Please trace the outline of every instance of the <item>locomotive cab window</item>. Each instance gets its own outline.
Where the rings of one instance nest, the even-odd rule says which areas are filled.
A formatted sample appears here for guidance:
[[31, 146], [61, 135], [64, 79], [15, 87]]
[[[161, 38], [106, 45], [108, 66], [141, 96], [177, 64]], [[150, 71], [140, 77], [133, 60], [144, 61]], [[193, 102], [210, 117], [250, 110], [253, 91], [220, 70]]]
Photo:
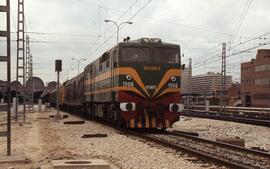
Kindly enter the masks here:
[[164, 63], [175, 64], [179, 64], [179, 51], [178, 49], [170, 48], [153, 48], [153, 56], [154, 62], [159, 63]]
[[150, 49], [145, 47], [124, 47], [122, 50], [122, 61], [125, 62], [146, 62], [150, 60]]

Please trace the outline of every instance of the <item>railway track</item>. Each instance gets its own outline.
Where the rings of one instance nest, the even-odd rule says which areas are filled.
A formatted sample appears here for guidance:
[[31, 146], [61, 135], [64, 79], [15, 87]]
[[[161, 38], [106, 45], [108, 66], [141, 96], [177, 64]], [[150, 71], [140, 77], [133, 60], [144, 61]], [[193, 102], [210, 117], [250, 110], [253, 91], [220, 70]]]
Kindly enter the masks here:
[[[126, 135], [132, 135], [148, 141], [154, 142], [159, 144], [173, 149], [177, 151], [186, 152], [199, 158], [199, 159], [206, 160], [215, 164], [222, 165], [230, 168], [245, 169], [270, 169], [270, 154], [262, 151], [255, 150], [233, 145], [201, 138], [200, 137], [179, 132], [172, 131], [172, 132], [161, 130], [144, 130], [140, 129], [136, 131], [137, 130], [131, 130], [123, 129], [119, 128], [112, 124], [102, 121], [98, 120], [97, 122], [115, 129]], [[93, 121], [90, 119], [86, 119], [81, 117], [86, 120]]]
[[203, 139], [198, 137], [185, 134], [181, 133], [162, 131], [158, 132], [150, 133], [147, 132], [143, 133], [136, 131], [129, 131], [130, 133], [140, 137], [141, 138], [155, 142], [164, 146], [172, 148], [175, 150], [183, 151], [187, 152], [199, 157], [199, 158], [209, 160], [217, 164], [221, 164], [228, 167], [232, 168], [243, 169], [270, 169], [270, 154], [263, 152], [246, 148], [223, 143], [210, 140]]
[[[232, 107], [226, 106], [226, 110], [225, 110], [224, 114], [227, 115], [235, 117], [248, 118], [253, 119], [266, 120], [270, 120], [270, 108], [265, 108], [247, 107]], [[206, 112], [205, 110], [205, 106], [195, 105], [191, 106], [193, 107], [184, 107], [186, 108], [185, 111], [192, 111], [209, 113], [214, 114], [219, 112], [220, 108], [219, 106], [210, 106], [209, 109], [211, 111]]]
[[219, 120], [236, 122], [241, 123], [254, 125], [261, 126], [270, 127], [270, 114], [268, 118], [269, 119], [263, 119], [257, 118], [253, 116], [249, 116], [236, 114], [226, 113], [221, 114], [217, 112], [208, 112], [197, 110], [186, 110], [180, 113], [182, 114], [180, 115], [185, 116], [201, 118], [205, 118]]

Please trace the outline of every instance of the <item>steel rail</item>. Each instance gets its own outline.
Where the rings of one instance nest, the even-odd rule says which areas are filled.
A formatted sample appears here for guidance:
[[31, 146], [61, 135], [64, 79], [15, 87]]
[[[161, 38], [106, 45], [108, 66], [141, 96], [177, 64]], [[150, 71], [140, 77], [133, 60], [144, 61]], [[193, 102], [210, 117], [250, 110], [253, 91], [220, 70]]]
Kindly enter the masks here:
[[[239, 114], [240, 115], [251, 116], [259, 118], [266, 118], [270, 119], [270, 108], [264, 108], [246, 107], [232, 107], [226, 106], [226, 113], [235, 115]], [[203, 111], [205, 110], [205, 106], [202, 106], [196, 105], [189, 108], [190, 107], [186, 107], [186, 110], [199, 111]], [[209, 109], [210, 111], [208, 112], [215, 112], [219, 111], [219, 107], [217, 106], [210, 106]]]
[[[241, 163], [236, 160], [221, 158], [219, 158], [219, 155], [212, 152], [202, 151], [197, 148], [188, 146], [186, 145], [191, 143], [191, 141], [196, 142], [199, 144], [208, 144], [218, 149], [216, 150], [225, 149], [222, 151], [226, 151], [226, 150], [234, 152], [235, 154], [244, 153], [248, 158], [248, 156], [252, 156], [256, 157], [256, 159], [260, 158], [264, 158], [269, 161], [266, 167], [266, 168], [270, 167], [270, 154], [263, 152], [255, 150], [245, 148], [238, 146], [228, 144], [200, 138], [198, 137], [180, 133], [172, 132], [165, 132], [156, 134], [156, 133], [152, 134], [148, 134], [131, 131], [128, 131], [128, 133], [139, 137], [143, 139], [149, 140], [155, 142], [164, 146], [172, 148], [175, 150], [185, 151], [186, 152], [194, 155], [200, 158], [200, 159], [204, 159], [209, 160], [216, 164], [221, 164], [228, 167], [233, 168], [246, 169], [263, 168], [263, 166], [258, 168], [258, 164], [253, 165], [248, 163], [249, 164]], [[184, 143], [183, 139], [179, 140], [179, 142], [173, 142], [163, 138], [159, 137], [161, 133], [164, 136], [165, 135], [169, 137], [175, 137], [172, 139], [178, 139], [182, 138], [187, 139], [186, 143]], [[204, 150], [207, 149], [208, 146], [205, 145]], [[261, 164], [264, 165], [266, 164]]]
[[[266, 169], [270, 168], [270, 154], [260, 151], [224, 143], [205, 139], [199, 137], [173, 131], [172, 132], [155, 129], [149, 130], [137, 129], [139, 130], [132, 130], [120, 128], [110, 123], [106, 122], [102, 120], [94, 119], [96, 120], [90, 119], [81, 116], [79, 117], [89, 121], [93, 121], [107, 126], [115, 129], [121, 133], [125, 135], [129, 135], [160, 144], [162, 146], [171, 148], [177, 151], [182, 151], [197, 157], [202, 160], [207, 160], [207, 162], [212, 163], [218, 165], [222, 165], [230, 168], [243, 169]], [[241, 154], [243, 158], [250, 158], [256, 161], [254, 164], [249, 162], [243, 163], [243, 159], [238, 155]], [[221, 157], [223, 156], [217, 153], [221, 151], [223, 153], [227, 153], [231, 152], [231, 155], [227, 155], [228, 158]], [[168, 137], [172, 140], [158, 137], [161, 135]], [[200, 147], [195, 147], [189, 144], [199, 145]], [[232, 159], [233, 156], [237, 159]], [[204, 151], [200, 150], [201, 147]], [[264, 161], [264, 164], [261, 162]]]
[[213, 141], [213, 140], [206, 139], [199, 137], [186, 134], [178, 132], [174, 130], [171, 132], [167, 132], [168, 134], [178, 136], [183, 137], [205, 143], [214, 144], [218, 145], [218, 146], [230, 149], [236, 150], [247, 153], [261, 156], [269, 158], [270, 161], [270, 154], [265, 152], [260, 151], [247, 148], [235, 145], [230, 144], [217, 141]]
[[252, 118], [247, 117], [238, 115], [226, 114], [220, 114], [216, 112], [216, 113], [211, 112], [207, 112], [191, 111], [185, 111], [180, 113], [181, 116], [185, 116], [201, 118], [215, 119], [216, 120], [229, 121], [241, 123], [260, 126], [270, 127], [270, 120], [264, 120]]

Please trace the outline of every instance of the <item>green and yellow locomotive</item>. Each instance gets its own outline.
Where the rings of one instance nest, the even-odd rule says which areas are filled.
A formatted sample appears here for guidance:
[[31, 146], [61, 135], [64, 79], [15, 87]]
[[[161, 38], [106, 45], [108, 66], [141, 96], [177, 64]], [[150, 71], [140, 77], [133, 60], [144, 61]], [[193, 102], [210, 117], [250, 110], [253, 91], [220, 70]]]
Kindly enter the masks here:
[[86, 66], [83, 73], [72, 79], [64, 86], [65, 92], [64, 107], [75, 110], [86, 116], [103, 119], [128, 128], [166, 128], [171, 127], [173, 123], [179, 119], [179, 114], [183, 107], [180, 103], [181, 66], [180, 45], [162, 42], [160, 39], [154, 39], [142, 38], [142, 39], [120, 42], [118, 45], [107, 51], [99, 58], [92, 63]]

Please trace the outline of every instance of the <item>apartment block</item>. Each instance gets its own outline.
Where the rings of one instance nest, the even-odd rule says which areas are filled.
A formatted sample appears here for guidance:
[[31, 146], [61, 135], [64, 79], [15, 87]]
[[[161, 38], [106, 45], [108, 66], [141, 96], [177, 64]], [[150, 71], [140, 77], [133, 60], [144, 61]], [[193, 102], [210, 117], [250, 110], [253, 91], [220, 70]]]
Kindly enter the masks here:
[[257, 52], [256, 59], [252, 59], [251, 61], [242, 63], [241, 66], [241, 94], [242, 102], [244, 106], [261, 107], [270, 107], [270, 49], [259, 49]]
[[[182, 76], [181, 85], [181, 92], [184, 103], [187, 103], [188, 96], [189, 94], [189, 99], [191, 103], [198, 104], [203, 104], [206, 99], [210, 100], [210, 103], [215, 105], [219, 104], [220, 94], [221, 73], [208, 72], [207, 74], [191, 76], [192, 72], [193, 71], [188, 68], [182, 71], [182, 73], [181, 78]], [[225, 89], [224, 93], [227, 97], [228, 89], [231, 87], [232, 83], [232, 77], [230, 76], [226, 76], [225, 81]]]
[[[201, 75], [197, 75], [192, 77], [192, 94], [199, 95], [215, 96], [219, 95], [220, 91], [221, 81], [221, 75], [220, 73], [208, 72], [207, 74]], [[232, 77], [230, 76], [226, 76], [225, 79], [225, 90], [229, 90], [227, 89], [230, 88], [232, 83]]]

